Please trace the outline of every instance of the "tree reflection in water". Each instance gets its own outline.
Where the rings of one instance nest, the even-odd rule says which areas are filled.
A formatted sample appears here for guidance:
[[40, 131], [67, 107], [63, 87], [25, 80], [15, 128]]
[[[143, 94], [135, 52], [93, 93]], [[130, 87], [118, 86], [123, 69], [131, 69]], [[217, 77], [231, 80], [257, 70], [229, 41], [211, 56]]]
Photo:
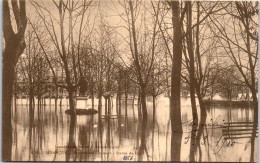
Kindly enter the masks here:
[[180, 161], [181, 159], [181, 154], [182, 138], [182, 132], [180, 131], [181, 132], [176, 131], [172, 131], [171, 140], [171, 161]]
[[73, 161], [75, 161], [77, 156], [76, 155], [77, 149], [75, 141], [75, 131], [77, 120], [76, 116], [71, 115], [70, 117], [70, 121], [69, 136], [69, 140], [67, 145], [68, 147], [67, 146], [66, 157], [66, 161], [70, 161], [70, 159], [71, 155], [75, 156], [73, 157]]
[[138, 161], [143, 161], [144, 154], [146, 154], [147, 158], [148, 162], [149, 161], [149, 157], [147, 148], [146, 144], [147, 134], [146, 136], [147, 124], [147, 117], [142, 117], [144, 118], [138, 117], [140, 118], [139, 123], [141, 124], [141, 128], [139, 128], [140, 130], [141, 136], [140, 134], [141, 138], [141, 141], [140, 146], [138, 150]]
[[255, 142], [257, 130], [257, 125], [258, 125], [255, 121], [253, 124], [252, 136], [251, 139], [251, 149], [250, 158], [250, 162], [254, 162], [255, 152]]
[[[31, 148], [32, 144], [32, 131], [34, 123], [34, 106], [30, 105], [29, 106], [29, 118], [30, 116], [29, 121], [29, 151], [33, 150], [31, 149], [32, 147]], [[29, 152], [29, 160], [31, 160], [31, 152]]]
[[[204, 135], [204, 127], [206, 123], [207, 114], [202, 114], [201, 117], [200, 123], [198, 127], [198, 133], [196, 137], [195, 136], [196, 140], [194, 144], [195, 145], [191, 144], [191, 146], [194, 146], [195, 150], [192, 151], [195, 152], [191, 155], [194, 155], [198, 149], [199, 151], [199, 160], [196, 160], [200, 162], [202, 161], [201, 143], [202, 135]], [[205, 139], [204, 139], [202, 144], [206, 146], [206, 144]], [[195, 159], [194, 160], [195, 162]]]
[[[189, 158], [191, 162], [194, 162], [195, 160], [195, 155], [197, 151], [197, 142], [199, 142], [199, 140], [198, 140], [199, 138], [197, 140], [197, 129], [198, 125], [192, 125], [192, 129], [190, 137], [191, 137], [190, 144], [190, 153]], [[193, 121], [194, 123], [194, 120]]]
[[[123, 117], [116, 116], [116, 110], [111, 109], [110, 118], [104, 118], [105, 109], [101, 115], [97, 114], [93, 116], [82, 116], [72, 117], [63, 112], [68, 108], [64, 107], [55, 111], [54, 106], [50, 107], [49, 105], [45, 106], [36, 107], [33, 112], [26, 106], [22, 107], [18, 105], [17, 110], [13, 112], [14, 127], [13, 148], [13, 160], [18, 161], [37, 161], [41, 160], [52, 161], [108, 161], [123, 160], [124, 156], [133, 151], [132, 160], [137, 161], [216, 161], [216, 156], [212, 153], [215, 140], [223, 137], [223, 128], [212, 129], [208, 126], [201, 125], [211, 123], [210, 118], [214, 119], [221, 114], [226, 122], [252, 122], [252, 110], [236, 108], [209, 108], [208, 115], [203, 117], [200, 121], [198, 125], [184, 127], [184, 132], [172, 132], [171, 129], [168, 114], [163, 114], [160, 107], [156, 110], [156, 114], [153, 116], [153, 107], [148, 108], [148, 118], [143, 118], [138, 115], [138, 110], [137, 106], [133, 107], [129, 105], [127, 114], [125, 114], [125, 107], [121, 108]], [[256, 158], [256, 146], [258, 142], [256, 138], [258, 134], [256, 124], [253, 134], [248, 138], [238, 139], [234, 140], [245, 144], [236, 144], [234, 147], [224, 148], [218, 153], [218, 159], [225, 158], [237, 151], [245, 154], [236, 159], [229, 158], [231, 160], [240, 161], [254, 161]], [[189, 107], [183, 108], [188, 111], [182, 113], [184, 119], [192, 119]], [[45, 154], [47, 150], [56, 151], [64, 151], [64, 154]], [[188, 144], [184, 144], [188, 134], [191, 138]], [[54, 148], [57, 146], [67, 146], [71, 148]], [[187, 133], [187, 129], [192, 130], [192, 133]], [[205, 136], [210, 137], [204, 142]], [[123, 154], [117, 154], [117, 152], [126, 152]], [[253, 124], [248, 125], [253, 127]], [[231, 134], [226, 136], [233, 136]]]

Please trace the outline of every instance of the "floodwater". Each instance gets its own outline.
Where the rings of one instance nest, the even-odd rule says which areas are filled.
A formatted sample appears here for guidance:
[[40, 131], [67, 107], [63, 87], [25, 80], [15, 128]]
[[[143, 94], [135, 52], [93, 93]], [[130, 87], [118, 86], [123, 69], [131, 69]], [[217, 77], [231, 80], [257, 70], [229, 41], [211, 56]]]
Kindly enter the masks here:
[[[205, 124], [194, 130], [194, 125], [192, 125], [192, 116], [190, 103], [190, 99], [182, 99], [182, 116], [183, 134], [179, 137], [181, 141], [180, 146], [171, 146], [171, 126], [169, 118], [169, 103], [168, 98], [160, 97], [156, 102], [156, 107], [155, 116], [153, 116], [153, 108], [151, 102], [147, 102], [148, 112], [148, 116], [147, 121], [138, 117], [138, 112], [137, 105], [128, 104], [127, 109], [127, 115], [125, 112], [125, 106], [122, 104], [122, 117], [111, 116], [110, 118], [103, 118], [99, 121], [98, 114], [93, 115], [85, 115], [79, 116], [75, 119], [66, 114], [65, 111], [69, 107], [65, 105], [56, 107], [53, 105], [48, 105], [39, 107], [35, 106], [33, 118], [30, 119], [29, 109], [24, 100], [17, 99], [17, 105], [12, 110], [13, 141], [12, 152], [12, 161], [171, 161], [172, 155], [178, 155], [180, 160], [172, 160], [175, 161], [204, 161], [210, 162], [214, 161], [226, 162], [231, 161], [235, 162], [242, 161], [247, 162], [251, 160], [257, 161], [257, 150], [258, 142], [257, 138], [252, 139], [252, 128], [253, 114], [253, 110], [248, 108], [225, 106], [213, 106], [207, 109], [207, 115]], [[112, 101], [114, 105], [110, 115], [116, 115], [116, 111], [115, 100]], [[78, 102], [77, 107], [86, 107]], [[232, 122], [233, 128], [227, 128]], [[95, 100], [95, 110], [97, 107], [97, 100]], [[92, 105], [87, 105], [88, 109]], [[106, 114], [103, 111], [102, 115]]]

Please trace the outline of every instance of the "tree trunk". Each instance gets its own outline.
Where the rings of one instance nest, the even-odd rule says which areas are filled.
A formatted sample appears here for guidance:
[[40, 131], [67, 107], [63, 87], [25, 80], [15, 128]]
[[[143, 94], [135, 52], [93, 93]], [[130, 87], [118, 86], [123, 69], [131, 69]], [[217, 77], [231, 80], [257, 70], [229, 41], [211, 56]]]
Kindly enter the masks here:
[[182, 53], [182, 36], [180, 16], [180, 9], [179, 2], [177, 1], [171, 1], [170, 4], [172, 10], [172, 14], [173, 34], [174, 32], [173, 39], [173, 56], [172, 60], [171, 81], [171, 87], [170, 108], [170, 114], [172, 131], [171, 144], [171, 161], [180, 161], [180, 155], [182, 134], [181, 113], [180, 89], [181, 85], [181, 75]]
[[119, 113], [120, 118], [121, 116], [121, 94], [119, 93], [118, 101], [119, 105], [118, 107]]
[[138, 161], [143, 161], [143, 158], [144, 152], [146, 149], [147, 148], [146, 145], [147, 133], [146, 135], [147, 127], [147, 119], [148, 121], [147, 117], [142, 117], [144, 118], [140, 121], [142, 129], [141, 127], [141, 141], [140, 146], [138, 152]]
[[105, 115], [107, 115], [107, 98], [105, 98]]
[[58, 88], [56, 86], [55, 95], [55, 112], [57, 110], [57, 106], [58, 94]]
[[99, 92], [98, 99], [98, 108], [99, 120], [101, 121], [102, 107], [102, 96]]
[[111, 97], [109, 95], [108, 100], [108, 115], [111, 115], [111, 104], [112, 106], [111, 101]]
[[[12, 151], [12, 136], [11, 113], [11, 108], [13, 88], [14, 76], [15, 71], [14, 69], [18, 59], [23, 52], [25, 47], [24, 37], [24, 33], [26, 28], [27, 23], [25, 5], [25, 1], [20, 1], [19, 8], [13, 8], [12, 11], [16, 17], [16, 19], [11, 19], [10, 9], [8, 1], [3, 1], [2, 6], [3, 4], [3, 35], [5, 43], [5, 48], [2, 55], [2, 59], [3, 64], [2, 69], [2, 98], [2, 161], [11, 161]], [[17, 33], [14, 32], [12, 25], [12, 20], [17, 21], [19, 18], [19, 22], [14, 22], [17, 24]], [[12, 1], [13, 4], [18, 6], [18, 1]]]
[[63, 97], [61, 97], [60, 102], [60, 109], [62, 105], [62, 101]]
[[125, 114], [127, 117], [127, 104], [128, 100], [127, 89], [125, 91]]
[[250, 162], [254, 162], [254, 157], [255, 153], [254, 155], [255, 149], [255, 141], [257, 129], [258, 123], [258, 102], [256, 92], [254, 88], [252, 91], [253, 100], [254, 108], [254, 121], [252, 134], [251, 143], [251, 149]]
[[134, 92], [132, 104], [133, 109], [134, 107], [135, 97], [136, 95], [135, 90]]
[[196, 103], [195, 94], [195, 90], [194, 86], [191, 86], [190, 84], [190, 97], [192, 110], [193, 120], [193, 125], [198, 125], [198, 117]]
[[70, 114], [75, 116], [76, 114], [75, 106], [74, 101], [73, 91], [69, 90], [68, 89], [69, 97], [69, 104], [71, 112], [72, 113]]
[[30, 82], [30, 86], [29, 90], [30, 88], [29, 93], [29, 108], [32, 109], [33, 107], [33, 100], [34, 96], [33, 93], [33, 89], [31, 85], [31, 84]]
[[171, 140], [171, 161], [178, 162], [180, 161], [181, 151], [182, 135], [182, 134], [183, 133], [179, 132], [172, 131]]
[[253, 99], [254, 109], [254, 121], [257, 125], [258, 121], [258, 104], [257, 95], [255, 94], [257, 94], [255, 90], [254, 92], [252, 92]]
[[193, 119], [193, 123], [196, 123], [193, 125], [197, 125], [198, 120], [196, 104], [195, 97], [195, 91], [196, 81], [195, 76], [194, 53], [193, 47], [192, 24], [192, 6], [190, 1], [188, 2], [186, 2], [188, 7], [187, 18], [187, 32], [188, 30], [187, 39], [187, 46], [189, 57], [189, 61], [185, 61], [188, 62], [189, 62], [190, 67], [189, 70], [189, 74], [190, 82], [189, 84], [190, 88], [190, 95], [192, 111]]
[[94, 109], [94, 93], [92, 93], [92, 109]]
[[119, 116], [118, 105], [118, 93], [116, 96], [116, 112], [117, 116]]
[[[49, 95], [49, 104], [51, 107], [51, 95]], [[51, 92], [51, 94], [52, 94], [52, 93]]]
[[141, 98], [140, 96], [141, 100], [140, 98], [141, 102], [142, 110], [143, 114], [143, 117], [147, 117], [148, 116], [146, 104], [146, 97], [145, 88], [143, 85], [141, 88]]
[[[172, 131], [180, 132], [182, 131], [181, 118], [181, 101], [180, 96], [181, 78], [181, 74], [182, 54], [182, 37], [181, 32], [182, 34], [181, 27], [181, 22], [179, 17], [180, 11], [179, 2], [177, 1], [171, 1], [170, 3], [172, 10], [172, 20], [174, 36], [173, 37], [173, 56], [172, 61], [171, 82], [171, 88], [170, 107], [171, 123], [172, 127]], [[172, 152], [174, 152], [174, 149], [172, 149]], [[179, 160], [174, 160], [177, 161]]]
[[[13, 89], [14, 71], [14, 65], [13, 67], [11, 63], [10, 65], [10, 60], [3, 58], [3, 78], [2, 83], [3, 81], [2, 90], [3, 88], [2, 93], [2, 160], [5, 161], [11, 161], [12, 143], [12, 134], [11, 115], [11, 109], [12, 93]], [[5, 55], [10, 55], [8, 54], [2, 54]]]
[[70, 148], [67, 148], [65, 155], [66, 155], [65, 158], [66, 156], [66, 161], [70, 161], [70, 159], [71, 155], [76, 148], [75, 137], [75, 132], [77, 120], [75, 115], [71, 115], [70, 122], [69, 136], [69, 140], [68, 145]]
[[258, 123], [258, 105], [257, 92], [255, 88], [254, 89], [254, 85], [252, 90], [251, 88], [252, 97], [253, 97], [254, 112], [254, 120], [256, 126]]
[[[198, 129], [197, 140], [196, 140], [194, 145], [195, 147], [195, 151], [194, 151], [195, 153], [198, 148], [200, 153], [199, 162], [201, 162], [201, 143], [200, 141], [203, 134], [204, 128], [206, 127], [204, 127], [205, 125], [203, 124], [206, 124], [206, 117], [208, 116], [204, 115], [206, 116], [201, 117], [200, 123]], [[204, 143], [206, 142], [202, 142]], [[207, 144], [203, 144], [205, 145]]]
[[[190, 140], [190, 153], [189, 158], [190, 160], [188, 161], [192, 162], [195, 162], [195, 157], [197, 150], [197, 142], [200, 142], [200, 140], [197, 136], [197, 129], [198, 125], [192, 125], [192, 129], [190, 137], [191, 137]], [[199, 139], [196, 139], [197, 138]]]
[[[15, 82], [15, 87], [14, 85], [15, 88], [14, 97], [14, 101], [15, 113], [17, 110], [17, 84], [19, 83]], [[16, 73], [14, 77], [16, 78], [14, 79], [16, 82], [17, 78], [16, 80], [17, 76], [17, 75]]]
[[204, 124], [204, 120], [203, 120], [207, 115], [206, 110], [202, 97], [201, 98], [200, 88], [198, 88], [198, 85], [196, 89], [198, 100], [199, 100], [200, 110], [200, 115], [201, 113], [200, 117], [201, 121], [200, 119], [200, 123]]
[[38, 98], [38, 103], [37, 101], [38, 105], [37, 103], [38, 107], [38, 109], [41, 104], [41, 98], [38, 94], [37, 100]]
[[141, 106], [141, 91], [139, 89], [138, 96], [138, 101], [137, 102], [138, 106]]
[[155, 119], [155, 111], [156, 107], [155, 102], [155, 97], [156, 99], [155, 95], [151, 96], [153, 97], [153, 119]]

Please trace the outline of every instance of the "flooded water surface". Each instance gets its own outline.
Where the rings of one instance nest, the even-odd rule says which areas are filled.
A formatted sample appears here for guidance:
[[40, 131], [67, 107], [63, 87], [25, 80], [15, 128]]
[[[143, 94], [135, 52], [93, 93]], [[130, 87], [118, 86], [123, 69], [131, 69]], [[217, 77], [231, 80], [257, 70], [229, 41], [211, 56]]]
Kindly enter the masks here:
[[[171, 161], [174, 155], [178, 155], [181, 161], [231, 161], [235, 162], [242, 161], [257, 161], [257, 147], [258, 143], [257, 138], [252, 138], [253, 114], [253, 110], [249, 107], [219, 106], [215, 106], [207, 107], [207, 116], [204, 123], [196, 124], [193, 123], [190, 103], [190, 99], [182, 99], [182, 118], [183, 132], [176, 137], [171, 131], [169, 115], [169, 102], [167, 98], [162, 97], [156, 100], [155, 116], [153, 113], [153, 106], [151, 102], [147, 102], [148, 110], [148, 119], [142, 119], [138, 114], [138, 110], [137, 105], [128, 104], [126, 110], [124, 105], [122, 105], [121, 117], [117, 117], [117, 112], [114, 100], [110, 117], [105, 116], [103, 105], [101, 118], [98, 114], [92, 115], [82, 115], [74, 118], [69, 115], [65, 114], [65, 110], [69, 107], [65, 105], [56, 107], [48, 104], [44, 106], [35, 106], [34, 113], [30, 113], [28, 105], [18, 102], [12, 111], [13, 136], [12, 161], [114, 161]], [[172, 137], [181, 140], [181, 144], [176, 146], [172, 146]], [[98, 107], [95, 102], [95, 110]]]

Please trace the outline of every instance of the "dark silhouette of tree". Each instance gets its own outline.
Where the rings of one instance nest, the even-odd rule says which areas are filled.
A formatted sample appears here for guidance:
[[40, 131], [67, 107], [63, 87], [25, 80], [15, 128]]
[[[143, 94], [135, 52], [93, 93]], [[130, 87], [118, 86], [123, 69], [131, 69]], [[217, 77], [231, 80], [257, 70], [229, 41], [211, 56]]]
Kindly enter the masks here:
[[[134, 82], [139, 85], [140, 95], [140, 101], [142, 110], [142, 114], [145, 118], [148, 116], [146, 103], [147, 89], [148, 83], [151, 78], [152, 71], [152, 67], [154, 63], [155, 57], [156, 42], [158, 31], [157, 20], [158, 22], [158, 6], [156, 9], [155, 13], [152, 18], [152, 25], [150, 30], [145, 23], [146, 15], [140, 14], [141, 8], [145, 9], [145, 4], [140, 1], [125, 0], [119, 4], [124, 8], [124, 16], [120, 15], [121, 19], [125, 22], [126, 26], [125, 28], [129, 34], [128, 38], [123, 37], [123, 38], [129, 46], [131, 60], [129, 65], [133, 66], [131, 67], [126, 65], [135, 75]], [[140, 23], [137, 21], [142, 21], [141, 26], [137, 25]]]
[[170, 114], [172, 134], [171, 147], [171, 160], [174, 161], [179, 161], [180, 159], [180, 153], [181, 143], [182, 133], [181, 112], [181, 101], [180, 96], [181, 80], [181, 76], [182, 54], [182, 23], [183, 19], [181, 16], [181, 11], [180, 2], [176, 1], [169, 1], [168, 3], [171, 9], [172, 18], [173, 30], [173, 43], [172, 41], [173, 47], [172, 63], [171, 78], [171, 87], [170, 108]]
[[[214, 15], [210, 16], [210, 18], [213, 24], [211, 27], [212, 32], [214, 32], [215, 36], [218, 40], [219, 45], [222, 47], [227, 56], [228, 56], [242, 76], [244, 84], [249, 88], [252, 94], [254, 109], [254, 130], [251, 141], [254, 141], [256, 134], [256, 130], [258, 122], [258, 115], [257, 78], [256, 74], [258, 65], [258, 24], [257, 20], [259, 15], [258, 14], [258, 2], [232, 2], [225, 8], [225, 12], [221, 18], [216, 19]], [[250, 161], [253, 162], [253, 154], [250, 155]], [[254, 151], [254, 146], [255, 145], [251, 146], [251, 151]], [[220, 21], [224, 19], [226, 21]]]
[[[62, 0], [57, 2], [53, 0], [53, 4], [58, 12], [58, 16], [56, 19], [53, 13], [41, 3], [34, 1], [31, 3], [34, 7], [38, 15], [43, 22], [43, 26], [47, 34], [54, 45], [55, 51], [49, 52], [43, 44], [35, 25], [31, 23], [33, 29], [36, 35], [45, 57], [50, 67], [53, 77], [53, 81], [56, 86], [67, 90], [69, 99], [69, 103], [72, 114], [76, 114], [74, 99], [75, 93], [79, 85], [83, 83], [82, 76], [82, 71], [80, 59], [81, 54], [81, 43], [83, 36], [83, 32], [85, 25], [84, 18], [92, 2], [85, 0], [80, 3], [75, 1], [67, 1], [66, 3]], [[65, 74], [65, 84], [58, 81], [57, 76], [58, 76], [55, 67], [56, 63], [52, 63], [50, 58], [49, 53], [54, 53], [59, 60], [60, 67], [64, 70]], [[65, 26], [67, 22], [68, 24], [69, 35], [65, 30]], [[77, 27], [75, 27], [75, 23], [80, 23]], [[81, 12], [81, 15], [76, 13]], [[49, 16], [49, 19], [45, 18]], [[53, 27], [57, 26], [58, 28]], [[47, 22], [50, 21], [50, 23]], [[78, 37], [75, 36], [78, 35]]]
[[[2, 156], [2, 161], [11, 161], [12, 143], [12, 136], [11, 113], [11, 107], [13, 87], [15, 68], [15, 66], [20, 56], [23, 52], [26, 45], [25, 44], [24, 35], [26, 28], [27, 24], [25, 4], [25, 0], [16, 1], [16, 0], [11, 1], [12, 11], [10, 8], [9, 2], [6, 0], [3, 3], [3, 36], [4, 40], [3, 61], [3, 70], [2, 97]], [[11, 16], [11, 12], [13, 12], [15, 20], [12, 22]], [[13, 28], [13, 23], [17, 26]]]

